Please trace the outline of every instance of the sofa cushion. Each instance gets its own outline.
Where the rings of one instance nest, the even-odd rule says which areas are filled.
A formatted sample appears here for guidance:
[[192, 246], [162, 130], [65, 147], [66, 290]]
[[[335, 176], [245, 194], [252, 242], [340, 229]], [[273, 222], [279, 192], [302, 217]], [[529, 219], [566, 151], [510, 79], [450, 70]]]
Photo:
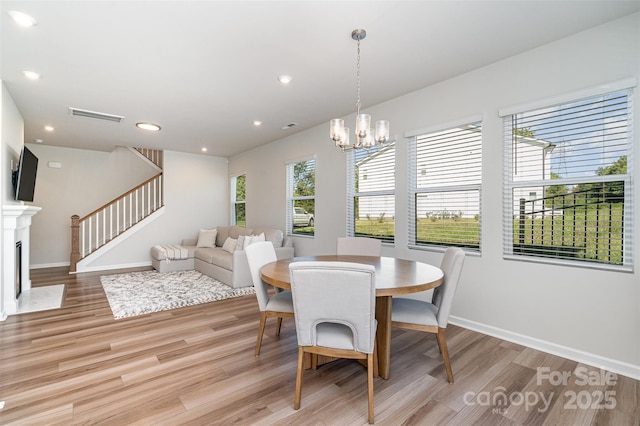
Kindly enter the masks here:
[[223, 246], [225, 241], [229, 237], [236, 239], [240, 236], [252, 235], [252, 230], [253, 229], [239, 226], [217, 226], [216, 246], [221, 247]]
[[252, 230], [253, 229], [244, 227], [236, 226], [230, 226], [229, 229], [229, 237], [236, 239], [240, 236], [245, 236], [250, 235], [252, 234]]
[[265, 227], [257, 227], [253, 229], [253, 235], [258, 235], [264, 233], [266, 241], [271, 241], [275, 248], [281, 247], [283, 242], [284, 237], [282, 231], [278, 229], [269, 228]]
[[[160, 261], [168, 259], [167, 258], [168, 251], [161, 245], [156, 245], [151, 248], [151, 254], [152, 258]], [[187, 246], [184, 245], [175, 247], [179, 247], [183, 250], [180, 254], [180, 258], [194, 258], [196, 247], [194, 246]]]
[[229, 226], [219, 226], [215, 229], [217, 229], [216, 244], [217, 247], [221, 247], [225, 244], [224, 243], [229, 236]]
[[221, 248], [200, 248], [196, 250], [195, 255], [196, 258], [208, 263], [213, 264], [222, 268], [229, 270], [233, 270], [233, 254], [226, 251]]

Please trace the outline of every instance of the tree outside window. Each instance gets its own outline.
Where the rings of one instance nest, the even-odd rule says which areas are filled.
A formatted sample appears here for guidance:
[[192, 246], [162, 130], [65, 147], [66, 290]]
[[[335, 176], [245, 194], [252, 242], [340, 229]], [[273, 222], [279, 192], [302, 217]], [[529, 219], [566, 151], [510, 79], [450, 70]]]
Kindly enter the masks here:
[[292, 163], [287, 165], [287, 182], [288, 186], [287, 195], [287, 227], [289, 235], [308, 235], [313, 236], [315, 233], [315, 160], [311, 159]]
[[246, 175], [240, 175], [232, 178], [232, 188], [231, 193], [233, 194], [232, 207], [233, 211], [232, 212], [233, 223], [238, 226], [246, 226]]

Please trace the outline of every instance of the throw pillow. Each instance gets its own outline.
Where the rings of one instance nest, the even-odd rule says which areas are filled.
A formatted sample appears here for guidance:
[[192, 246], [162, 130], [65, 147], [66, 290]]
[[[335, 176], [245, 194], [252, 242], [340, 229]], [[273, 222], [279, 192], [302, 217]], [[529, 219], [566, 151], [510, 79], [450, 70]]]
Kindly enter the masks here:
[[266, 241], [266, 239], [264, 233], [259, 234], [261, 235], [257, 235], [245, 236], [244, 241], [244, 243], [241, 247], [240, 243], [240, 239], [241, 237], [238, 238], [238, 250], [242, 249], [243, 250], [250, 245], [257, 242], [262, 242]]
[[223, 245], [222, 249], [230, 253], [233, 253], [236, 249], [237, 243], [237, 239], [234, 239], [230, 237], [228, 237], [225, 241]]
[[246, 246], [251, 237], [250, 236], [246, 236], [242, 235], [237, 238], [236, 250], [243, 250]]
[[196, 246], [199, 247], [215, 247], [216, 236], [217, 234], [217, 229], [209, 230], [201, 229], [199, 233], [198, 240]]
[[251, 242], [248, 244], [252, 244], [258, 242], [262, 242], [266, 241], [265, 235], [266, 234], [262, 233], [259, 235], [255, 235], [251, 237]]

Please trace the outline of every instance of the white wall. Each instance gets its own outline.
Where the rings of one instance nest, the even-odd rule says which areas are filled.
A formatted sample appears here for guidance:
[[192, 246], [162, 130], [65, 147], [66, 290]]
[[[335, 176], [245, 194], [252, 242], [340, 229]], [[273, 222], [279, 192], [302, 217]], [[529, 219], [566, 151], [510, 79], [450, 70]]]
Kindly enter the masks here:
[[[0, 100], [0, 214], [1, 218], [2, 207], [8, 204], [19, 204], [23, 203], [14, 201], [13, 189], [11, 181], [12, 165], [15, 169], [23, 143], [24, 121], [4, 83], [0, 81], [1, 85]], [[2, 251], [4, 244], [4, 223], [0, 228], [0, 271], [4, 270], [4, 255]], [[0, 282], [0, 310], [5, 306], [4, 302], [6, 296], [3, 291], [5, 287], [4, 282]], [[0, 311], [0, 321], [7, 317], [5, 312]], [[0, 280], [3, 280], [4, 275], [0, 273]]]
[[[407, 249], [407, 140], [402, 137], [403, 132], [461, 121], [482, 113], [483, 123], [482, 256], [468, 256], [454, 305], [452, 322], [616, 371], [640, 378], [640, 265], [639, 244], [635, 244], [634, 261], [636, 272], [624, 273], [505, 260], [502, 256], [502, 122], [498, 114], [499, 109], [561, 95], [640, 75], [640, 14], [635, 14], [390, 101], [367, 110], [375, 119], [384, 118], [391, 121], [391, 134], [396, 136], [396, 241], [394, 247], [384, 245], [382, 254], [439, 264], [442, 253]], [[229, 164], [231, 174], [247, 172], [247, 221], [249, 226], [264, 223], [285, 227], [285, 161], [315, 154], [317, 163], [316, 186], [315, 238], [295, 237], [296, 255], [335, 253], [335, 239], [346, 232], [345, 156], [328, 139], [328, 124], [287, 137], [269, 145], [232, 157]], [[640, 173], [635, 173], [634, 190], [635, 203], [640, 203]], [[640, 221], [636, 215], [633, 219], [635, 241], [640, 241]], [[636, 153], [634, 165], [636, 171], [640, 170], [640, 156]], [[636, 108], [635, 116], [636, 130], [640, 125], [640, 114]], [[636, 131], [634, 144], [638, 146], [640, 132]]]
[[16, 169], [23, 143], [24, 135], [24, 121], [4, 83], [2, 83], [2, 101], [0, 125], [2, 142], [2, 149], [0, 155], [0, 159], [2, 162], [2, 173], [1, 177], [2, 187], [2, 203], [21, 204], [21, 202], [14, 201], [13, 187], [11, 181], [11, 166], [13, 161], [13, 168]]

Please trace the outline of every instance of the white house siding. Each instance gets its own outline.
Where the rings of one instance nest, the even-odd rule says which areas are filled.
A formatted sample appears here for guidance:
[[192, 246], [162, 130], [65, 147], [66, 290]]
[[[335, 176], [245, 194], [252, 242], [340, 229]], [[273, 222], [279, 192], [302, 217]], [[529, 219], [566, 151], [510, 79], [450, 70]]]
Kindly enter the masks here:
[[[551, 181], [551, 154], [553, 150], [553, 145], [545, 141], [528, 137], [522, 137], [518, 136], [512, 152], [514, 159], [513, 182], [519, 182], [537, 180]], [[544, 186], [533, 186], [531, 187], [518, 187], [513, 189], [513, 200], [514, 212], [519, 212], [519, 206], [521, 198], [527, 201], [526, 206], [525, 213], [529, 213], [543, 209], [543, 200], [535, 201], [544, 197]]]
[[358, 219], [376, 219], [381, 217], [390, 218], [395, 216], [395, 195], [384, 195], [375, 193], [382, 191], [395, 191], [395, 178], [389, 178], [395, 176], [395, 148], [391, 149], [382, 149], [372, 152], [368, 157], [366, 152], [358, 153], [356, 159], [361, 156], [366, 157], [356, 163], [356, 170], [358, 178], [358, 184], [357, 193], [369, 195], [359, 195], [359, 200]]

